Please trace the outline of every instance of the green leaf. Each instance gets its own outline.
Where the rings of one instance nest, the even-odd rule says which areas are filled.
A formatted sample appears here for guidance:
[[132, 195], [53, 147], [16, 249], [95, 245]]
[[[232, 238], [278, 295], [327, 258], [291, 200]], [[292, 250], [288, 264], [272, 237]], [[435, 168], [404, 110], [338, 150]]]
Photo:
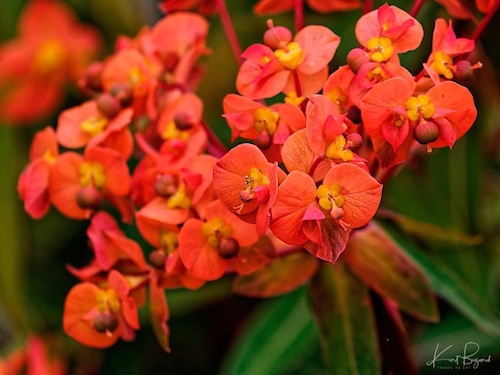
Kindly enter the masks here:
[[271, 297], [290, 292], [309, 280], [317, 270], [318, 264], [317, 258], [304, 251], [291, 253], [281, 257], [273, 261], [256, 272], [248, 275], [240, 276], [236, 276], [233, 286], [233, 292], [243, 295], [253, 297]]
[[377, 214], [378, 217], [386, 218], [392, 221], [396, 224], [406, 233], [412, 236], [414, 236], [427, 243], [436, 244], [447, 244], [456, 246], [461, 245], [472, 246], [480, 244], [484, 241], [481, 235], [473, 235], [461, 232], [456, 230], [443, 228], [436, 225], [424, 222], [387, 210], [379, 210]]
[[347, 249], [344, 253], [344, 257], [352, 272], [360, 278], [368, 286], [384, 297], [388, 297], [396, 302], [401, 310], [419, 319], [431, 322], [439, 321], [439, 314], [433, 291], [427, 277], [422, 271], [386, 233], [377, 224], [373, 222], [362, 230], [355, 232], [351, 237]]
[[[304, 289], [300, 288], [289, 294], [266, 301], [255, 311], [224, 360], [219, 375], [255, 375], [284, 374], [291, 373], [295, 369], [301, 368], [301, 374], [313, 373], [302, 367], [318, 348], [318, 334], [312, 319]], [[317, 374], [317, 368], [313, 372]]]
[[324, 263], [315, 277], [312, 281], [311, 290], [311, 299], [318, 323], [324, 359], [331, 373], [340, 374], [380, 374], [381, 370], [374, 318], [368, 290], [362, 282], [351, 274], [341, 261], [333, 265]]
[[421, 251], [413, 244], [409, 238], [395, 228], [384, 224], [384, 227], [387, 231], [400, 245], [406, 252], [424, 271], [428, 277], [434, 290], [445, 300], [452, 305], [460, 312], [476, 324], [479, 329], [492, 336], [500, 337], [500, 322], [498, 316], [496, 316], [492, 308], [485, 302], [485, 298], [481, 296], [472, 288], [454, 271], [452, 264], [445, 263], [436, 257], [432, 257]]

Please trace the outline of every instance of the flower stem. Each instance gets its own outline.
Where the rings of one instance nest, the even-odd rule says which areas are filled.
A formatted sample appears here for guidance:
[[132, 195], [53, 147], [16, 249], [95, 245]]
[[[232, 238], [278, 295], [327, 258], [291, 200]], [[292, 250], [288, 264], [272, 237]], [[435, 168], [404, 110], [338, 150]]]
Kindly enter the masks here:
[[296, 32], [300, 31], [303, 27], [304, 21], [304, 7], [303, 0], [294, 0], [295, 23], [296, 27]]
[[416, 17], [420, 10], [425, 0], [415, 0], [415, 1], [411, 9], [409, 14], [413, 17]]
[[215, 0], [215, 1], [225, 33], [229, 43], [234, 56], [240, 66], [243, 60], [241, 56], [242, 52], [241, 46], [234, 28], [233, 23], [228, 11], [224, 0]]
[[226, 154], [227, 150], [227, 149], [217, 136], [207, 124], [203, 121], [202, 120], [201, 124], [205, 131], [207, 135], [208, 139], [207, 151], [212, 155], [219, 158]]
[[366, 0], [364, 3], [363, 10], [363, 14], [366, 14], [373, 10], [373, 0]]
[[470, 38], [471, 39], [475, 41], [477, 41], [481, 36], [500, 7], [500, 1], [493, 2], [494, 3], [486, 14], [480, 22], [474, 32]]

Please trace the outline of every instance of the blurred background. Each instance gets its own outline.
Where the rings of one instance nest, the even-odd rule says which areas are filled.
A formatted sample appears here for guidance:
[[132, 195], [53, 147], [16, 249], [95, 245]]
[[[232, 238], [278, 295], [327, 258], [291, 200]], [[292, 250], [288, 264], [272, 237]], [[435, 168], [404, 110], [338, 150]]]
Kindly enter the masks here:
[[[171, 313], [170, 321], [172, 354], [165, 354], [157, 343], [148, 321], [148, 311], [140, 310], [141, 329], [133, 343], [119, 342], [111, 348], [103, 351], [86, 348], [65, 336], [62, 330], [62, 312], [66, 293], [78, 281], [65, 270], [67, 263], [78, 267], [88, 263], [91, 256], [85, 233], [88, 223], [68, 220], [53, 209], [42, 220], [32, 220], [24, 211], [16, 190], [18, 176], [28, 161], [30, 143], [35, 132], [49, 124], [56, 125], [58, 111], [83, 101], [80, 93], [74, 88], [68, 88], [65, 101], [53, 115], [27, 127], [15, 127], [5, 123], [0, 128], [0, 358], [22, 344], [31, 331], [49, 339], [67, 361], [71, 373], [86, 374], [325, 374], [327, 369], [322, 365], [317, 332], [307, 305], [305, 287], [285, 296], [268, 300], [253, 299], [232, 295], [230, 278], [210, 283], [196, 291], [168, 290], [167, 297]], [[417, 220], [437, 225], [445, 230], [438, 235], [426, 236], [424, 230], [413, 234], [404, 246], [425, 270], [439, 296], [441, 320], [438, 324], [425, 324], [405, 316], [412, 355], [421, 373], [440, 373], [426, 363], [432, 359], [437, 345], [443, 349], [453, 344], [453, 354], [459, 353], [467, 342], [475, 342], [481, 347], [477, 357], [491, 357], [491, 362], [482, 364], [477, 373], [495, 374], [500, 366], [500, 335], [498, 321], [500, 309], [500, 110], [500, 48], [500, 14], [496, 15], [477, 44], [476, 57], [485, 65], [466, 85], [474, 94], [479, 114], [476, 123], [466, 136], [455, 144], [453, 150], [436, 149], [430, 154], [419, 155], [399, 174], [385, 186], [382, 206]], [[66, 0], [82, 22], [93, 25], [102, 33], [104, 44], [100, 58], [112, 53], [114, 40], [120, 35], [134, 36], [144, 24], [153, 25], [162, 15], [155, 0]], [[204, 119], [228, 146], [230, 138], [228, 128], [221, 117], [223, 96], [235, 92], [236, 66], [217, 14], [208, 18], [211, 24], [208, 43], [212, 53], [201, 60], [207, 71], [197, 92], [205, 104]], [[354, 35], [354, 27], [361, 11], [321, 15], [306, 9], [305, 24], [325, 24], [342, 38], [331, 68], [343, 65], [348, 51], [357, 45]], [[243, 48], [262, 39], [268, 17], [259, 17], [252, 14], [253, 0], [228, 0], [227, 4]], [[436, 17], [449, 17], [445, 9], [436, 2], [426, 1], [417, 18], [425, 28], [425, 39], [420, 49], [402, 56], [402, 62], [413, 74], [417, 73], [430, 52], [433, 23]], [[0, 43], [15, 38], [18, 17], [26, 0], [1, 0], [0, 5]], [[471, 35], [472, 21], [457, 21], [454, 25], [458, 35]], [[273, 16], [274, 23], [294, 29], [293, 14]], [[409, 1], [390, 1], [408, 11]], [[130, 229], [126, 234], [140, 241], [138, 233]]]

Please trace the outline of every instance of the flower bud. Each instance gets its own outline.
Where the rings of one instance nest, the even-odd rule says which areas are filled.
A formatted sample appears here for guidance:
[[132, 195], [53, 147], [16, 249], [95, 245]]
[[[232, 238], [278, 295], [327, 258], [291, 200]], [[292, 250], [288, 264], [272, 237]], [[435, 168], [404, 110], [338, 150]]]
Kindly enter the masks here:
[[157, 269], [161, 270], [165, 268], [166, 255], [164, 251], [160, 250], [154, 250], [149, 254], [148, 259], [150, 264]]
[[103, 313], [96, 316], [93, 321], [94, 328], [99, 332], [103, 333], [108, 332], [113, 332], [117, 329], [118, 325], [118, 322], [115, 316], [111, 314], [107, 313]]
[[230, 259], [237, 255], [237, 254], [239, 250], [239, 245], [238, 241], [232, 238], [223, 238], [218, 249], [218, 252], [221, 257], [225, 259]]
[[174, 118], [174, 122], [177, 128], [178, 129], [182, 131], [191, 129], [193, 126], [193, 122], [190, 115], [184, 112], [180, 112], [176, 114]]
[[356, 148], [362, 145], [362, 138], [360, 134], [356, 133], [352, 133], [347, 135], [346, 141], [349, 148]]
[[354, 48], [348, 53], [347, 58], [347, 62], [353, 72], [353, 73], [358, 74], [357, 73], [362, 65], [368, 62], [370, 62], [370, 58], [364, 50], [360, 48]]
[[334, 206], [330, 212], [331, 217], [336, 220], [337, 220], [344, 216], [344, 211], [342, 208]]
[[114, 97], [108, 93], [103, 93], [97, 97], [96, 101], [97, 107], [101, 113], [105, 115], [108, 118], [113, 118], [120, 112], [121, 108], [120, 102]]
[[102, 90], [102, 86], [101, 77], [103, 69], [103, 62], [92, 62], [87, 68], [85, 72], [85, 83], [88, 88], [95, 91], [99, 91]]
[[285, 27], [281, 26], [275, 26], [277, 27], [272, 27], [267, 30], [264, 34], [264, 43], [272, 49], [277, 49], [282, 48], [288, 44], [292, 39], [292, 34], [290, 30]]
[[247, 190], [242, 190], [239, 195], [242, 202], [246, 203], [252, 200], [253, 198], [252, 193], [251, 193]]
[[90, 186], [80, 188], [77, 193], [76, 198], [77, 204], [83, 209], [91, 209], [96, 210], [100, 208], [102, 201], [102, 196], [99, 190], [92, 185], [88, 185]]
[[177, 189], [176, 188], [176, 183], [175, 179], [172, 175], [168, 174], [165, 174], [157, 176], [154, 187], [156, 194], [160, 196], [165, 198], [169, 197], [175, 193]]
[[269, 148], [272, 144], [272, 136], [267, 133], [268, 132], [262, 132], [257, 138], [255, 143], [261, 150], [265, 150]]
[[473, 68], [471, 63], [467, 60], [459, 60], [455, 65], [454, 77], [458, 80], [463, 81], [469, 80], [473, 75]]
[[126, 105], [130, 104], [131, 101], [133, 97], [133, 90], [131, 85], [127, 83], [116, 83], [111, 87], [110, 92], [115, 98], [119, 100], [122, 105], [126, 106]]
[[439, 136], [439, 129], [436, 123], [430, 121], [426, 121], [417, 125], [414, 131], [414, 138], [421, 144], [425, 144], [430, 143], [436, 140]]

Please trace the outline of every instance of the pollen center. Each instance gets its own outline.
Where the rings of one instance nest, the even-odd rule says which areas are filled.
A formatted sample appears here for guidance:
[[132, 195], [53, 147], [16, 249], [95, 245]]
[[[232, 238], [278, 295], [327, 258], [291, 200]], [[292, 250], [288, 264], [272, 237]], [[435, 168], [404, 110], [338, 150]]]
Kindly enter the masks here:
[[181, 183], [178, 188], [176, 192], [168, 198], [167, 203], [167, 208], [172, 209], [179, 208], [186, 209], [191, 207], [191, 200], [190, 198], [187, 194], [185, 184]]
[[453, 62], [452, 57], [447, 54], [440, 51], [437, 51], [434, 55], [434, 60], [429, 66], [439, 74], [443, 76], [448, 79], [453, 79], [453, 70], [449, 67], [453, 66]]
[[161, 135], [162, 139], [167, 140], [180, 140], [187, 141], [189, 137], [189, 131], [187, 130], [180, 130], [177, 126], [174, 121], [170, 121], [165, 128], [165, 129]]
[[117, 314], [120, 310], [120, 301], [118, 296], [113, 289], [103, 290], [105, 289], [98, 291], [96, 296], [97, 302], [97, 306], [100, 313], [105, 313], [110, 311]]
[[422, 116], [426, 119], [431, 119], [435, 112], [435, 106], [431, 103], [431, 99], [426, 94], [421, 94], [416, 97], [412, 97], [406, 101], [406, 110], [408, 118], [413, 121], [417, 121]]
[[103, 166], [99, 163], [84, 162], [79, 168], [80, 180], [80, 186], [87, 187], [92, 184], [96, 188], [101, 188], [104, 184], [106, 179], [104, 171]]
[[48, 40], [43, 42], [37, 51], [34, 60], [34, 65], [37, 72], [41, 74], [47, 74], [51, 73], [60, 68], [63, 63], [66, 56], [66, 52], [64, 47], [59, 41], [55, 40]]
[[104, 131], [105, 126], [107, 125], [107, 121], [105, 118], [101, 117], [92, 117], [80, 123], [80, 128], [83, 132], [92, 137], [96, 136]]
[[345, 104], [346, 106], [347, 100], [347, 96], [339, 86], [335, 86], [325, 94], [330, 100], [336, 104], [338, 108], [341, 113], [345, 112], [344, 109]]
[[278, 49], [274, 51], [274, 55], [283, 66], [288, 69], [294, 70], [303, 62], [304, 58], [304, 52], [298, 43], [294, 42], [287, 43], [286, 49]]
[[392, 55], [394, 51], [394, 47], [392, 45], [392, 40], [386, 37], [373, 37], [367, 42], [366, 48], [369, 52], [370, 59], [375, 62], [381, 62], [389, 60]]
[[254, 125], [256, 129], [260, 132], [267, 132], [269, 135], [273, 135], [276, 131], [277, 127], [277, 123], [279, 118], [277, 113], [267, 108], [259, 108], [254, 111]]
[[353, 159], [353, 153], [347, 145], [346, 139], [343, 135], [339, 135], [334, 142], [329, 145], [325, 153], [325, 156], [330, 159], [341, 159], [344, 161], [349, 161]]
[[171, 254], [177, 248], [178, 244], [178, 237], [177, 233], [171, 231], [161, 230], [160, 231], [159, 236], [159, 240], [161, 247], [165, 252], [167, 254]]
[[206, 238], [209, 245], [217, 249], [220, 245], [222, 240], [230, 237], [232, 233], [232, 229], [221, 217], [216, 217], [203, 224], [202, 231]]
[[316, 196], [319, 198], [319, 204], [322, 209], [330, 211], [334, 208], [342, 208], [345, 201], [344, 197], [341, 193], [342, 191], [342, 187], [336, 184], [329, 186], [323, 184], [318, 187]]

